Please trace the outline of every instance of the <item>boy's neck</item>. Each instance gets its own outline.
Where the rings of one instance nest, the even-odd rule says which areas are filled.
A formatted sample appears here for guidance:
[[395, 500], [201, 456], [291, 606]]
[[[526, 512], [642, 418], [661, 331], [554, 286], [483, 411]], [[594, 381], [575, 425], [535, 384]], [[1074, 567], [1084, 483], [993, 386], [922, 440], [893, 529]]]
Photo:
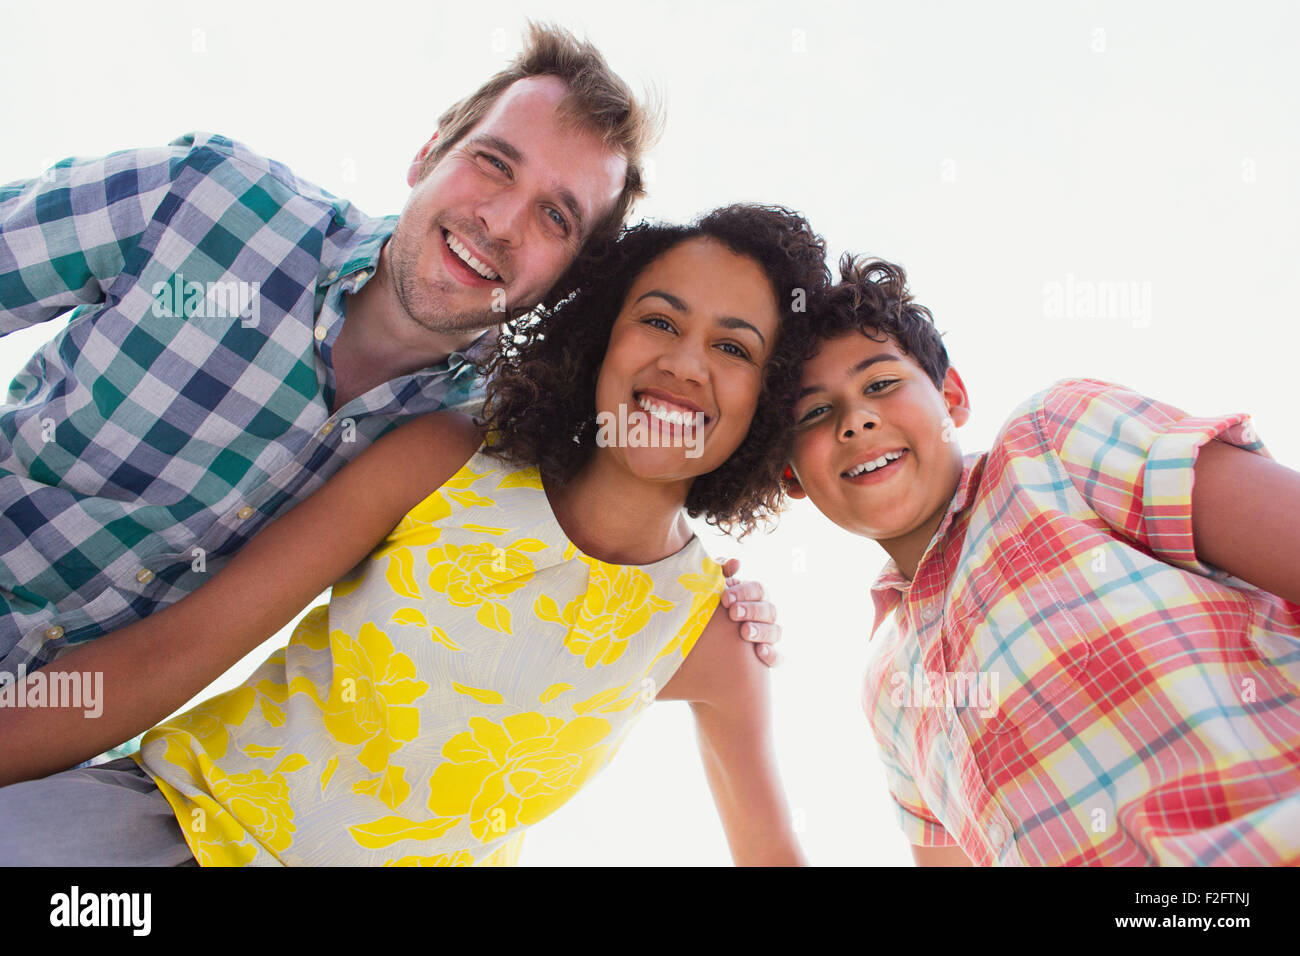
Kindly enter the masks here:
[[648, 482], [628, 473], [597, 453], [565, 486], [545, 489], [551, 508], [570, 541], [585, 554], [612, 564], [642, 565], [655, 563], [680, 551], [693, 536], [682, 509], [691, 482]]
[[876, 539], [893, 560], [901, 575], [910, 582], [915, 576], [917, 568], [924, 557], [934, 536], [942, 524], [956, 494], [956, 487], [945, 502], [943, 506], [924, 522], [909, 532], [896, 538], [888, 539]]

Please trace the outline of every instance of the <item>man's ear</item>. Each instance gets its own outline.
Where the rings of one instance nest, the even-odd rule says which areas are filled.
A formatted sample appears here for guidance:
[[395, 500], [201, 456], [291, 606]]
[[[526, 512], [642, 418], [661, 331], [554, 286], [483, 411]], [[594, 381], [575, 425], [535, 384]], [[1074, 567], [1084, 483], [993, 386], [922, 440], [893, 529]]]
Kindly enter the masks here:
[[955, 368], [950, 366], [945, 376], [942, 390], [949, 416], [952, 420], [954, 425], [959, 427], [965, 424], [969, 419], [971, 412], [969, 396], [963, 381]]
[[784, 492], [788, 497], [798, 500], [807, 498], [806, 493], [796, 477], [795, 477], [791, 466], [787, 465], [782, 474], [781, 479]]
[[414, 187], [422, 176], [425, 166], [425, 160], [434, 146], [438, 136], [436, 131], [431, 138], [419, 149], [408, 170], [408, 185]]

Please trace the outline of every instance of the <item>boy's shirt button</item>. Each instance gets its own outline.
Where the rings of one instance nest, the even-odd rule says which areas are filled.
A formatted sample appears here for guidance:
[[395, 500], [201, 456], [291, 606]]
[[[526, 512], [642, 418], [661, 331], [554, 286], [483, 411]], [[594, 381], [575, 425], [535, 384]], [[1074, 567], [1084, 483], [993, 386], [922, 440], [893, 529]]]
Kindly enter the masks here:
[[1000, 848], [1004, 841], [1005, 835], [1003, 827], [999, 824], [995, 822], [989, 826], [988, 833], [988, 837], [991, 844], [994, 848]]
[[922, 611], [922, 619], [927, 623], [932, 623], [935, 619], [937, 615], [937, 607], [934, 605], [927, 605]]

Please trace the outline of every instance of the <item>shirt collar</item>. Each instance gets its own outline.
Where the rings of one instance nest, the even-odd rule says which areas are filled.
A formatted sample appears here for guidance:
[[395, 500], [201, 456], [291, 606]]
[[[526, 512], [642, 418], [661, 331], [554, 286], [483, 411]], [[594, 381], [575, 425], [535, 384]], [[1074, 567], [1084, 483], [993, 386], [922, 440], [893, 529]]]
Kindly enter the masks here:
[[[918, 570], [946, 535], [954, 519], [970, 505], [980, 486], [980, 480], [988, 453], [974, 453], [964, 457], [961, 478], [943, 518], [918, 565]], [[907, 595], [912, 582], [901, 574], [895, 561], [891, 557], [871, 585], [871, 590], [875, 611], [874, 623], [869, 638], [873, 637], [880, 625]]]
[[375, 218], [368, 218], [360, 222], [353, 231], [338, 243], [333, 254], [322, 258], [320, 281], [322, 285], [331, 284], [360, 272], [366, 272], [365, 279], [359, 279], [353, 291], [359, 289], [365, 280], [374, 275], [383, 245], [390, 238], [397, 223], [397, 216]]

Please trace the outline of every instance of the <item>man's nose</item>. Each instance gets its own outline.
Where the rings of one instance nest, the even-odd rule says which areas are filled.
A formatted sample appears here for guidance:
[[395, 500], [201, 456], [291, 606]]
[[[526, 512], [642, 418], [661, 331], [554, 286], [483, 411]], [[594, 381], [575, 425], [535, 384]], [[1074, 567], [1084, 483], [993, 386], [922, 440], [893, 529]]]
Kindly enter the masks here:
[[518, 246], [523, 234], [527, 202], [514, 190], [504, 188], [478, 205], [478, 217], [484, 229], [492, 240], [514, 247]]

